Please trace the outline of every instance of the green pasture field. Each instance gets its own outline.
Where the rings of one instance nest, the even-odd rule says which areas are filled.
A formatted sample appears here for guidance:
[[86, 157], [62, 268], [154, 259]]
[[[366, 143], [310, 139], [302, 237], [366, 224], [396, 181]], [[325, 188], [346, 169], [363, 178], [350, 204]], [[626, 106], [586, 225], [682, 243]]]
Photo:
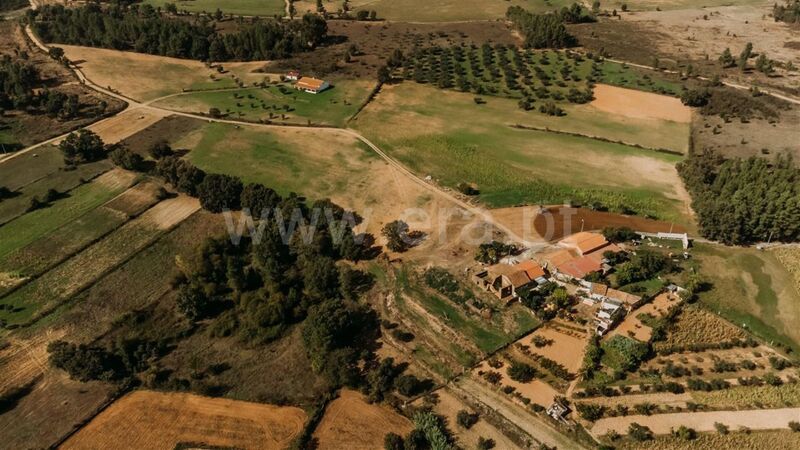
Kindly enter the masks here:
[[[519, 110], [512, 99], [488, 98], [486, 104], [476, 105], [471, 94], [440, 90], [413, 83], [404, 83], [384, 89], [351, 123], [360, 132], [421, 176], [430, 176], [444, 186], [454, 187], [461, 182], [475, 183], [480, 192], [479, 199], [492, 208], [525, 204], [560, 204], [568, 200], [582, 203], [599, 202], [613, 211], [631, 210], [641, 215], [686, 222], [683, 204], [677, 197], [676, 188], [680, 182], [674, 167], [680, 156], [588, 138], [543, 131], [514, 129], [508, 125], [517, 124], [568, 130], [572, 132], [601, 133], [603, 121], [614, 123], [608, 114], [595, 112], [593, 123], [584, 124], [576, 118], [591, 116], [587, 111], [575, 112], [575, 118], [545, 116], [537, 112]], [[650, 132], [668, 133], [669, 128], [661, 130], [651, 124]], [[631, 134], [620, 138], [632, 140]]]
[[98, 182], [93, 182], [81, 186], [67, 193], [67, 197], [55, 201], [52, 205], [30, 212], [11, 221], [0, 227], [0, 258], [3, 258], [15, 251], [35, 241], [91, 211], [124, 191], [126, 187], [109, 188]]
[[213, 13], [219, 8], [226, 14], [242, 15], [249, 16], [271, 16], [278, 15], [282, 17], [285, 15], [285, 3], [281, 0], [170, 0], [145, 0], [145, 4], [150, 4], [157, 7], [162, 7], [168, 3], [172, 3], [176, 5], [179, 11], [185, 10], [191, 12], [200, 12]]
[[0, 300], [7, 308], [0, 313], [0, 318], [11, 324], [23, 324], [34, 319], [44, 311], [56, 307], [90, 285], [109, 270], [145, 248], [165, 232], [151, 224], [145, 224], [140, 221], [131, 221], [98, 242]]
[[692, 252], [700, 267], [700, 273], [711, 285], [711, 289], [699, 294], [701, 302], [711, 310], [773, 345], [778, 344], [792, 349], [796, 352], [800, 350], [800, 296], [792, 280], [792, 276], [777, 259], [773, 253], [750, 248], [736, 248], [705, 244], [697, 244]]
[[354, 114], [366, 99], [374, 86], [374, 82], [361, 80], [344, 80], [332, 83], [332, 88], [315, 95], [299, 91], [286, 83], [226, 91], [192, 92], [168, 98], [157, 102], [156, 106], [179, 111], [198, 113], [208, 113], [210, 108], [217, 108], [230, 119], [253, 121], [267, 120], [278, 123], [306, 124], [310, 123], [343, 126], [348, 118]]
[[[448, 22], [474, 20], [491, 20], [504, 18], [508, 7], [517, 5], [532, 11], [543, 12], [561, 8], [572, 4], [573, 0], [464, 0], [460, 1], [450, 0], [443, 0], [433, 5], [420, 0], [351, 0], [350, 5], [352, 11], [365, 10], [376, 10], [378, 18], [394, 21], [423, 22]], [[325, 3], [329, 10], [338, 8]]]
[[193, 149], [186, 157], [195, 165], [210, 172], [221, 173], [239, 176], [245, 182], [259, 182], [271, 187], [283, 195], [294, 192], [314, 198], [322, 198], [349, 192], [354, 180], [369, 176], [370, 164], [376, 161], [377, 156], [365, 146], [351, 137], [309, 130], [283, 130], [279, 129], [261, 130], [251, 127], [214, 123], [209, 124], [187, 136], [184, 140], [193, 143], [184, 145], [180, 140], [175, 145]]
[[39, 148], [20, 155], [6, 161], [0, 164], [0, 185], [14, 191], [45, 177], [59, 171], [64, 165], [63, 156], [57, 146], [49, 145], [45, 145]]

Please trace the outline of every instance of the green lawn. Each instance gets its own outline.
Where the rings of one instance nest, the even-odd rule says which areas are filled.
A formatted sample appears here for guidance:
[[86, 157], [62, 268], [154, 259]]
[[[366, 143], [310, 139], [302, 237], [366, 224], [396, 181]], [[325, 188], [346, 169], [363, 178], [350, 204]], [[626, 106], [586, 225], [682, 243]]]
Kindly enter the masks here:
[[713, 245], [698, 244], [692, 253], [699, 263], [702, 276], [711, 283], [713, 289], [700, 294], [701, 301], [713, 311], [737, 325], [770, 342], [792, 347], [796, 351], [800, 351], [800, 297], [790, 275], [772, 253], [751, 249], [731, 248]]
[[[284, 130], [276, 129], [267, 131], [245, 126], [241, 127], [217, 123], [208, 125], [186, 137], [186, 141], [196, 141], [187, 157], [192, 163], [207, 171], [240, 176], [244, 182], [259, 182], [271, 187], [283, 195], [294, 192], [316, 198], [328, 197], [348, 192], [354, 185], [353, 180], [369, 176], [370, 164], [379, 160], [373, 152], [351, 137], [307, 130]], [[181, 147], [180, 140], [175, 146]]]
[[52, 205], [28, 213], [0, 227], [0, 259], [19, 249], [39, 239], [45, 235], [78, 218], [109, 200], [123, 191], [125, 187], [110, 188], [98, 182], [93, 182], [79, 187], [69, 192], [67, 197], [56, 201]]
[[177, 6], [178, 10], [186, 10], [192, 12], [201, 12], [214, 13], [219, 7], [225, 14], [244, 15], [259, 15], [264, 16], [285, 15], [285, 3], [281, 0], [171, 0], [145, 0], [145, 3], [162, 7], [167, 3], [173, 3]]
[[373, 82], [351, 80], [332, 83], [333, 87], [318, 94], [310, 94], [293, 89], [289, 83], [283, 83], [262, 88], [257, 87], [226, 91], [188, 93], [156, 102], [157, 106], [185, 112], [206, 113], [213, 107], [218, 109], [229, 118], [252, 121], [266, 120], [283, 123], [305, 124], [310, 123], [343, 126], [348, 118], [354, 114], [366, 99], [374, 86]]
[[557, 205], [569, 200], [584, 203], [598, 201], [613, 210], [631, 209], [639, 214], [687, 223], [682, 203], [676, 199], [675, 187], [680, 181], [674, 166], [681, 158], [677, 156], [589, 138], [542, 131], [514, 129], [509, 125], [516, 124], [574, 133], [611, 136], [628, 141], [643, 143], [658, 136], [671, 143], [670, 134], [684, 134], [688, 126], [652, 121], [648, 125], [592, 110], [585, 105], [569, 109], [567, 117], [550, 117], [537, 112], [519, 110], [514, 100], [500, 98], [486, 98], [487, 104], [476, 105], [471, 94], [442, 90], [414, 83], [404, 83], [385, 88], [351, 124], [371, 140], [422, 176], [430, 175], [441, 184], [452, 187], [461, 182], [477, 183], [480, 199], [490, 207], [498, 207], [537, 203]]

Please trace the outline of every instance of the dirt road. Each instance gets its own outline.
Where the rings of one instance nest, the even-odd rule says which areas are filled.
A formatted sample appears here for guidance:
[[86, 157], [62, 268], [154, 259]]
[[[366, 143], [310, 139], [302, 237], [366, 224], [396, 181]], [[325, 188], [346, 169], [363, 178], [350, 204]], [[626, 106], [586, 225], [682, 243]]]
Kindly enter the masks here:
[[584, 450], [584, 447], [556, 430], [552, 426], [513, 402], [502, 397], [503, 394], [494, 391], [468, 377], [466, 377], [450, 385], [454, 389], [497, 412], [519, 427], [537, 441], [550, 446], [554, 446], [561, 450], [575, 449]]

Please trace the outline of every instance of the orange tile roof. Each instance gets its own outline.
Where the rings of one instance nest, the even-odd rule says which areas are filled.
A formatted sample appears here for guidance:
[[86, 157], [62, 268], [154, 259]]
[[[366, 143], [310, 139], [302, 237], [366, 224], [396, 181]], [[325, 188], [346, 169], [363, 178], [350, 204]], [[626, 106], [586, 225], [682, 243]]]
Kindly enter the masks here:
[[586, 254], [590, 252], [595, 251], [608, 245], [609, 243], [602, 234], [589, 232], [579, 232], [561, 240], [561, 243], [575, 248], [582, 254]]
[[545, 271], [539, 264], [532, 260], [527, 260], [516, 266], [519, 270], [524, 271], [531, 280], [541, 277], [545, 275]]
[[584, 256], [557, 266], [557, 270], [562, 273], [566, 274], [575, 278], [581, 279], [590, 273], [601, 270], [601, 264], [593, 258], [586, 256]]
[[570, 261], [577, 257], [568, 250], [564, 249], [560, 249], [555, 251], [546, 253], [542, 255], [537, 258], [543, 263], [545, 263], [551, 266], [557, 267]]
[[616, 299], [630, 305], [634, 305], [641, 301], [641, 297], [618, 290], [609, 288], [606, 296], [610, 298]]
[[322, 80], [310, 77], [301, 77], [297, 82], [295, 86], [306, 89], [317, 90], [321, 89], [325, 82]]

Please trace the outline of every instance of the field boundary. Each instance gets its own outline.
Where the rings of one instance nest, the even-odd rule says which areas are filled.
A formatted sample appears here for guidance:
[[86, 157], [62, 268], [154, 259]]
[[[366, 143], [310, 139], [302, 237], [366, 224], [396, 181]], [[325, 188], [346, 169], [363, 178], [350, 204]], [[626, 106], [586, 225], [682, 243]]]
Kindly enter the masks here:
[[595, 140], [614, 144], [623, 145], [649, 151], [684, 157], [687, 153], [682, 153], [677, 151], [664, 148], [650, 147], [624, 141], [611, 139], [598, 136], [560, 130], [552, 129], [548, 127], [540, 127], [518, 124], [510, 124], [509, 127], [516, 129], [532, 131], [537, 131], [569, 136]]
[[195, 211], [184, 219], [164, 230], [157, 235], [151, 242], [102, 271], [97, 277], [78, 289], [62, 301], [50, 307], [40, 311], [25, 322], [7, 325], [6, 329], [11, 330], [25, 328], [29, 327], [58, 310], [60, 308], [70, 303], [81, 294], [92, 287], [108, 275], [113, 272], [156, 243], [164, 236], [168, 234], [186, 220], [198, 212]]

